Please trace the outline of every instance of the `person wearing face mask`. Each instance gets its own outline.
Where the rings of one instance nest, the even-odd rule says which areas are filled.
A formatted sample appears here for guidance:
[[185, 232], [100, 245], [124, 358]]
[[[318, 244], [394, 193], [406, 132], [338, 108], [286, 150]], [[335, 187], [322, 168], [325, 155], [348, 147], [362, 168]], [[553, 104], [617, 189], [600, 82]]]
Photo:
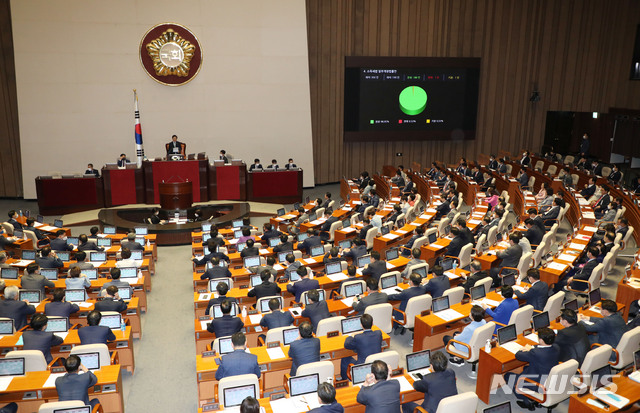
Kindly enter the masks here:
[[588, 156], [589, 152], [590, 142], [588, 133], [584, 133], [583, 136], [582, 140], [580, 144], [580, 153], [584, 155], [584, 156]]
[[529, 153], [528, 151], [524, 151], [521, 158], [520, 163], [523, 166], [529, 166], [531, 161], [530, 156], [529, 158]]
[[74, 245], [67, 242], [67, 238], [65, 230], [61, 229], [56, 231], [56, 238], [51, 240], [50, 245], [52, 250], [57, 251], [71, 251], [74, 249]]

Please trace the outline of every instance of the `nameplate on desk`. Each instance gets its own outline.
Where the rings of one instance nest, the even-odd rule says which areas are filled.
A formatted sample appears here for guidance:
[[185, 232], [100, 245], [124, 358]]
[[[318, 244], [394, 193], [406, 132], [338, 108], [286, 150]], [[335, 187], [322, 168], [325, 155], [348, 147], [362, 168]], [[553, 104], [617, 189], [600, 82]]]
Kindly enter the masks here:
[[333, 387], [338, 388], [346, 387], [349, 385], [349, 381], [347, 380], [340, 380], [335, 382], [335, 386]]
[[426, 316], [430, 314], [431, 312], [431, 310], [425, 310], [421, 312], [420, 315], [421, 316]]
[[248, 310], [247, 314], [249, 315], [253, 315], [258, 314], [258, 311], [254, 309], [252, 310]]
[[210, 351], [204, 351], [202, 354], [202, 356], [203, 358], [215, 356], [216, 354], [216, 352], [212, 350]]
[[201, 316], [197, 319], [199, 319], [199, 321], [210, 320], [210, 317], [208, 316]]
[[284, 392], [278, 392], [270, 395], [270, 401], [273, 401], [281, 399], [285, 397], [286, 395], [286, 393]]
[[279, 341], [273, 341], [275, 342], [271, 342], [267, 343], [267, 348], [273, 348], [281, 346]]
[[220, 403], [210, 403], [202, 406], [202, 410], [203, 412], [214, 411], [218, 411], [220, 407], [219, 404]]
[[297, 308], [302, 307], [302, 303], [295, 303], [291, 306], [294, 308]]
[[52, 367], [50, 370], [51, 373], [62, 373], [66, 372], [66, 371], [65, 367]]
[[329, 338], [337, 336], [341, 333], [340, 332], [336, 330], [337, 331], [333, 331], [327, 332], [327, 337]]
[[198, 293], [207, 293], [207, 290], [205, 289], [202, 289], [198, 290]]
[[237, 270], [240, 269], [241, 269], [244, 267], [241, 265], [237, 266], [232, 267]]
[[399, 368], [392, 370], [390, 375], [393, 377], [396, 376], [403, 375], [404, 373], [404, 369], [400, 367], [401, 368]]
[[248, 289], [249, 287], [249, 285], [241, 285], [240, 284], [239, 289]]

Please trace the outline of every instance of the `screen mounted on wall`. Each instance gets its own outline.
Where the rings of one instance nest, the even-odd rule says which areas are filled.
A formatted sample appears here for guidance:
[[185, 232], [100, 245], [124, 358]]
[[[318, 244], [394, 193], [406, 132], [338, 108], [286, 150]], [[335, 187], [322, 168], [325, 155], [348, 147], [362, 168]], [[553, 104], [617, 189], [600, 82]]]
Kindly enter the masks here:
[[344, 119], [344, 141], [438, 140], [473, 140], [475, 136], [479, 90], [480, 58], [379, 57], [345, 57]]

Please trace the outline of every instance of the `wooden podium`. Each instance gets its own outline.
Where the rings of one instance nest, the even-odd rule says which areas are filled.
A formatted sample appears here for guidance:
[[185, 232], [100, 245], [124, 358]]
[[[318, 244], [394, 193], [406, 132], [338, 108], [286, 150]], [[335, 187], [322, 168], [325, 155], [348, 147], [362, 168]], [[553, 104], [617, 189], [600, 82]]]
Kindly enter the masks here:
[[190, 208], [193, 202], [193, 195], [192, 182], [178, 182], [168, 183], [162, 182], [158, 184], [158, 188], [161, 208], [167, 210], [186, 209]]

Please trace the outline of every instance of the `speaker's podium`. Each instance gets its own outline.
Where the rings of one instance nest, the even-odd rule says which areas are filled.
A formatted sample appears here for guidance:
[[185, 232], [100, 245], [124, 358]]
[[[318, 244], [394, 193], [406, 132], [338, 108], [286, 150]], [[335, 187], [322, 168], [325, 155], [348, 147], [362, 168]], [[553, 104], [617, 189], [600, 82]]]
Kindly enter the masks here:
[[188, 182], [162, 182], [158, 183], [158, 189], [161, 209], [166, 210], [185, 210], [191, 207], [193, 203], [193, 190], [192, 183], [187, 181]]

